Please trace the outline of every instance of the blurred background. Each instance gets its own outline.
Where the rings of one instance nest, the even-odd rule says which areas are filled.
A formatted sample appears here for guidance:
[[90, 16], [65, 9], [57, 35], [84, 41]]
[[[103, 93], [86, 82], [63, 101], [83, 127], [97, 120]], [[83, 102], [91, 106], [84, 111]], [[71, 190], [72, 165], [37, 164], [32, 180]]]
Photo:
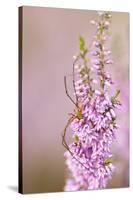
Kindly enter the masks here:
[[[78, 51], [78, 38], [80, 34], [84, 36], [88, 46], [95, 33], [95, 28], [88, 21], [97, 19], [97, 11], [81, 10], [32, 7], [23, 7], [23, 48], [22, 93], [22, 113], [23, 135], [22, 139], [23, 147], [23, 183], [24, 193], [55, 192], [62, 191], [65, 183], [65, 161], [63, 155], [65, 150], [61, 143], [61, 133], [69, 118], [68, 113], [73, 111], [73, 106], [65, 94], [63, 78], [64, 76], [72, 73], [72, 58]], [[112, 150], [115, 155], [114, 163], [116, 167], [116, 171], [113, 176], [112, 180], [108, 183], [108, 188], [129, 187], [129, 14], [122, 12], [112, 12], [111, 38], [110, 39], [109, 45], [112, 51], [112, 58], [114, 59], [114, 63], [109, 70], [115, 83], [115, 88], [121, 90], [120, 99], [122, 103], [122, 109], [118, 111], [118, 123], [120, 127], [117, 134], [117, 140], [113, 146]], [[69, 77], [68, 82], [68, 86], [71, 93], [71, 80]]]

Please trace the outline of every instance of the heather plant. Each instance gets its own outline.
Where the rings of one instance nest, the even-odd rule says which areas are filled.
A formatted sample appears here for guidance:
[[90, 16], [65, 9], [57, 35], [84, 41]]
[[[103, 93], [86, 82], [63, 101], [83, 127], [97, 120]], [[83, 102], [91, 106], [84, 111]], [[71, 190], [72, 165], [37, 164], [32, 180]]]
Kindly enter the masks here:
[[[68, 173], [64, 190], [67, 191], [71, 191], [106, 188], [108, 182], [112, 177], [115, 167], [113, 163], [113, 156], [111, 150], [112, 145], [116, 139], [116, 134], [118, 126], [116, 120], [117, 120], [116, 111], [121, 105], [118, 99], [120, 91], [116, 90], [112, 96], [110, 92], [111, 88], [114, 83], [107, 69], [107, 68], [113, 64], [113, 60], [111, 58], [111, 52], [108, 48], [107, 42], [109, 38], [109, 29], [111, 21], [111, 12], [99, 12], [97, 21], [92, 20], [90, 23], [96, 27], [96, 33], [91, 44], [88, 49], [83, 36], [79, 36], [79, 51], [78, 55], [74, 56], [72, 78], [73, 76], [73, 84], [75, 100], [70, 96], [67, 87], [66, 76], [64, 79], [66, 94], [74, 105], [74, 112], [69, 114], [70, 117], [65, 127], [62, 137], [62, 143], [66, 149], [64, 155], [66, 164], [68, 169]], [[69, 145], [66, 140], [67, 128], [71, 127], [73, 141]]]

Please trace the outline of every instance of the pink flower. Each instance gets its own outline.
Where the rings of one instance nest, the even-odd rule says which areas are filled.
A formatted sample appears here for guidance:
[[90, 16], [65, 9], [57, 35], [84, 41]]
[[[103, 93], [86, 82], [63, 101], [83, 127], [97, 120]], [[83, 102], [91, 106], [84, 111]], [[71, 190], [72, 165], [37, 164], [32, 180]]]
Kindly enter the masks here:
[[[113, 63], [111, 59], [106, 57], [110, 55], [110, 51], [105, 49], [103, 41], [101, 36], [101, 40], [96, 36], [97, 39], [93, 43], [93, 47], [92, 54], [95, 58], [92, 63], [93, 63], [93, 67], [97, 65], [96, 70], [95, 78], [90, 76], [90, 71], [87, 67], [85, 62], [85, 64], [81, 64], [81, 59], [78, 66], [77, 62], [75, 68], [77, 76], [76, 75], [76, 80], [74, 83], [75, 88], [75, 92], [78, 102], [78, 108], [75, 109], [74, 117], [70, 124], [71, 129], [74, 140], [69, 146], [69, 150], [64, 153], [66, 164], [70, 173], [70, 177], [66, 180], [66, 184], [64, 188], [65, 191], [70, 191], [105, 188], [108, 182], [108, 180], [112, 178], [112, 174], [115, 168], [110, 160], [112, 156], [111, 147], [116, 138], [116, 133], [117, 129], [115, 109], [116, 108], [121, 105], [117, 98], [119, 91], [111, 98], [107, 88], [113, 84], [112, 79], [109, 73], [105, 69], [105, 65]], [[100, 16], [100, 22], [98, 22], [99, 26], [97, 28], [97, 34], [99, 34], [99, 30], [100, 28], [100, 33], [105, 35], [109, 27], [111, 15], [107, 12], [103, 12]], [[85, 48], [83, 39], [79, 42], [83, 45], [79, 48], [81, 48], [83, 52]], [[92, 88], [92, 82], [93, 84], [95, 79], [98, 86], [97, 88]], [[86, 57], [82, 56], [83, 61], [86, 61]], [[97, 26], [97, 23], [94, 24]]]

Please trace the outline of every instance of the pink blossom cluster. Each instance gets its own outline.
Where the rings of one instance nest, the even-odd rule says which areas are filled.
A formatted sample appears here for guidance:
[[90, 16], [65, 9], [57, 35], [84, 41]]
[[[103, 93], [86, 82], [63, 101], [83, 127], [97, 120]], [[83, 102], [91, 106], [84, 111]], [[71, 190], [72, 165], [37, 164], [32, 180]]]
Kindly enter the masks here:
[[110, 96], [109, 90], [113, 82], [109, 73], [106, 71], [105, 66], [113, 64], [113, 62], [110, 58], [110, 52], [105, 46], [105, 42], [107, 39], [108, 31], [111, 20], [111, 14], [107, 12], [99, 13], [99, 21], [91, 21], [92, 24], [96, 25], [97, 30], [91, 51], [89, 53], [91, 61], [88, 66], [86, 61], [87, 51], [85, 51], [84, 42], [82, 40], [82, 46], [80, 50], [80, 54], [75, 65], [74, 66], [76, 74], [75, 89], [75, 95], [78, 100], [78, 108], [75, 109], [74, 116], [75, 116], [71, 122], [70, 125], [72, 132], [72, 136], [74, 140], [69, 146], [70, 151], [66, 151], [64, 154], [69, 173], [69, 176], [66, 181], [66, 184], [64, 188], [65, 191], [72, 191], [92, 189], [106, 188], [108, 181], [112, 178], [112, 174], [115, 168], [112, 162], [112, 156], [111, 149], [112, 145], [116, 138], [116, 132], [117, 128], [115, 109], [120, 107], [120, 103], [117, 99], [119, 93], [118, 89], [114, 95], [115, 96]]

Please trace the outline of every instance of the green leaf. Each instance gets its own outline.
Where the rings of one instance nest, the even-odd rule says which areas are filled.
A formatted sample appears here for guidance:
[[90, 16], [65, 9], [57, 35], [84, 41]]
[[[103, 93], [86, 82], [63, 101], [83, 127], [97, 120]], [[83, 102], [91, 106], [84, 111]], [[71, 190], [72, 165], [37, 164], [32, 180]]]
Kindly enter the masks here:
[[81, 51], [84, 51], [85, 50], [84, 45], [85, 47], [85, 41], [83, 37], [84, 36], [79, 36], [79, 47]]
[[113, 160], [112, 157], [109, 157], [105, 159], [104, 162], [105, 167], [106, 166], [110, 164], [110, 162], [111, 164]]
[[77, 143], [79, 140], [79, 139], [78, 135], [75, 135], [74, 138]]
[[115, 96], [116, 99], [120, 93], [120, 90], [117, 90]]
[[85, 56], [88, 51], [87, 47], [86, 49], [85, 46], [85, 38], [84, 40], [83, 36], [80, 35], [79, 38], [79, 43], [80, 53], [80, 57], [85, 60], [86, 60]]
[[79, 110], [78, 112], [77, 110], [76, 115], [78, 119], [82, 119], [82, 114]]
[[119, 96], [120, 92], [120, 90], [117, 90], [115, 95], [111, 97], [113, 98], [111, 98], [112, 103], [115, 103], [116, 102], [116, 98]]

